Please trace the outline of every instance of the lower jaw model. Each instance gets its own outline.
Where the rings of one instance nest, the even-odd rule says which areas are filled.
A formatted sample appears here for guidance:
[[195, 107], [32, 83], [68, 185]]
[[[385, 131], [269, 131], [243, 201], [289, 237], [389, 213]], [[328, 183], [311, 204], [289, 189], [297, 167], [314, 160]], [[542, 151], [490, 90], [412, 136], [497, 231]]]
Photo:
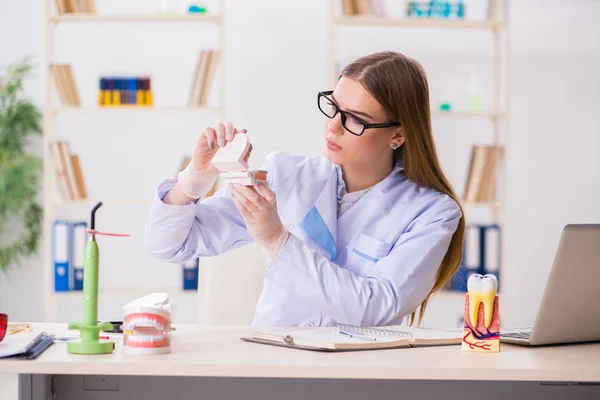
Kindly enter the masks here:
[[170, 346], [170, 324], [166, 318], [162, 316], [148, 313], [128, 315], [123, 324], [124, 336], [124, 347], [129, 348], [151, 350], [147, 352], [151, 354], [153, 349], [156, 353], [167, 352]]

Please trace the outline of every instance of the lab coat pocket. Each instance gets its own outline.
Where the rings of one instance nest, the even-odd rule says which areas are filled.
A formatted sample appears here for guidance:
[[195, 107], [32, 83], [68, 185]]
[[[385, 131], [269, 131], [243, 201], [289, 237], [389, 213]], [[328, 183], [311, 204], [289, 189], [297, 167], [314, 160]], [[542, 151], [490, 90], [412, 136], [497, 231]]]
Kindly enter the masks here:
[[355, 241], [352, 251], [354, 254], [359, 256], [369, 261], [376, 262], [380, 259], [386, 256], [389, 252], [392, 246], [392, 244], [376, 239], [361, 232]]

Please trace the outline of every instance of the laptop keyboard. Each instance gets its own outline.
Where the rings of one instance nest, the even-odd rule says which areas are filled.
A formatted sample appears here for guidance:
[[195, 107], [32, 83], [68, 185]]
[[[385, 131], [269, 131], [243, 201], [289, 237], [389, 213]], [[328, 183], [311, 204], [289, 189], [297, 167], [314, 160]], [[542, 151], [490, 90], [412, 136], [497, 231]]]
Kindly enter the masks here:
[[515, 338], [522, 339], [530, 339], [531, 332], [514, 332], [512, 333], [501, 333], [501, 337]]

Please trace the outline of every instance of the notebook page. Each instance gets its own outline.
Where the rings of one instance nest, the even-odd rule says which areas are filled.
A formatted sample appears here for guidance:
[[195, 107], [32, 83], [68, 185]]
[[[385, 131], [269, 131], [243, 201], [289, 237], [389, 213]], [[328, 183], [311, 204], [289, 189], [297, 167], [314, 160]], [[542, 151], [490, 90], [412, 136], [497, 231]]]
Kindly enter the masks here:
[[351, 332], [358, 332], [370, 335], [377, 337], [387, 337], [406, 338], [411, 337], [412, 334], [403, 326], [398, 325], [394, 325], [377, 327], [362, 327], [353, 325], [341, 324], [336, 324], [331, 328], [335, 328]]
[[[342, 344], [365, 343], [364, 339], [355, 338], [340, 334], [338, 329], [324, 328], [301, 332], [297, 334], [293, 335], [294, 339], [305, 340], [311, 342], [318, 342]], [[379, 342], [393, 342], [399, 339], [395, 337], [371, 335]]]
[[410, 327], [404, 328], [411, 333], [413, 337], [412, 341], [414, 345], [433, 345], [456, 344], [460, 344], [462, 340], [462, 332], [429, 329]]
[[412, 333], [413, 337], [417, 339], [449, 339], [462, 338], [462, 332], [429, 329], [410, 327], [403, 327], [403, 330]]
[[[309, 342], [316, 345], [320, 343], [323, 344], [348, 344], [365, 343], [365, 340], [346, 336], [339, 333], [339, 328], [327, 327], [306, 328], [302, 327], [271, 327], [258, 329], [255, 333], [255, 337], [269, 338], [278, 340], [289, 334], [295, 341]], [[379, 342], [390, 342], [397, 341], [399, 337], [372, 335]]]
[[13, 335], [6, 335], [5, 339], [0, 343], [0, 357], [5, 357], [24, 353], [28, 345], [38, 334], [33, 332], [26, 332]]

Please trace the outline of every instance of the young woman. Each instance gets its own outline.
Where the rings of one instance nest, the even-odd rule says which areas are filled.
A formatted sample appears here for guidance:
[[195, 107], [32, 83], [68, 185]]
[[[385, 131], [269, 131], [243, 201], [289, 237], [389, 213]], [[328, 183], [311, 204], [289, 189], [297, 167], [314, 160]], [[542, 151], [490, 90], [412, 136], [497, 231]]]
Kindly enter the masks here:
[[461, 261], [465, 223], [458, 200], [440, 166], [432, 136], [427, 77], [419, 63], [399, 53], [380, 52], [357, 59], [344, 68], [334, 90], [318, 93], [318, 108], [330, 120], [325, 133], [326, 157], [308, 157], [286, 153], [275, 153], [266, 157], [264, 168], [268, 171], [268, 183], [253, 187], [230, 185], [203, 201], [196, 201], [209, 191], [219, 174], [210, 164], [214, 154], [237, 134], [245, 133], [229, 123], [206, 129], [199, 137], [190, 165], [175, 179], [167, 180], [160, 185], [150, 212], [146, 233], [146, 249], [154, 257], [174, 263], [197, 257], [213, 256], [255, 241], [266, 251], [268, 262], [263, 290], [257, 305], [253, 325], [327, 325], [335, 323], [369, 326], [398, 324], [411, 313], [411, 324], [420, 305], [420, 318], [431, 294], [443, 287], [456, 271]]

